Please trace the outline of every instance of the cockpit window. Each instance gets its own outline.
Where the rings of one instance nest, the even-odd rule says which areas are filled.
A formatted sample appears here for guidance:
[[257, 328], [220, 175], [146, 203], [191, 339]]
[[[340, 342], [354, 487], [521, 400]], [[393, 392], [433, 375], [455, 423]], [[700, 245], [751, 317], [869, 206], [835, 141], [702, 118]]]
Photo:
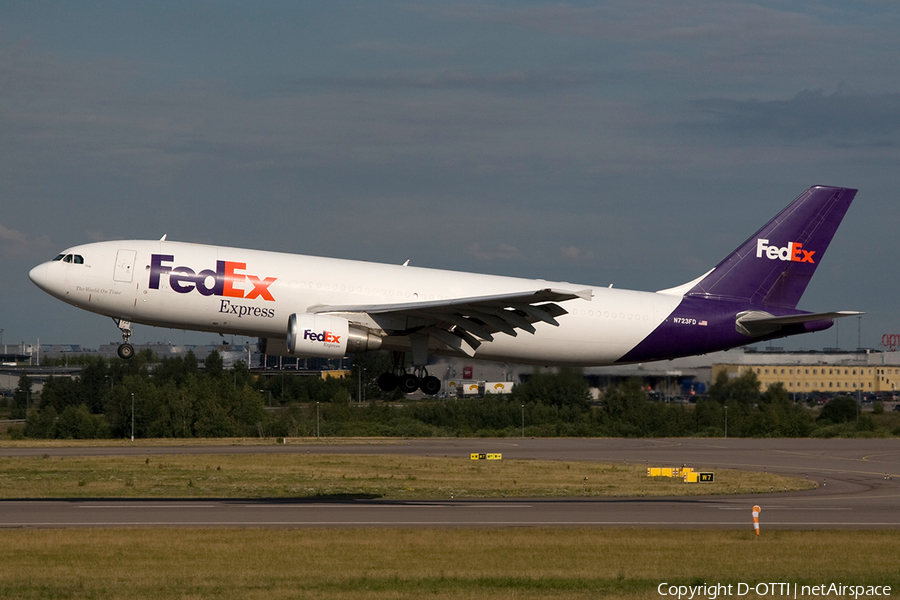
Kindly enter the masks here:
[[80, 264], [84, 264], [84, 260], [83, 256], [79, 255], [67, 254], [59, 254], [50, 262], [61, 261], [68, 263]]

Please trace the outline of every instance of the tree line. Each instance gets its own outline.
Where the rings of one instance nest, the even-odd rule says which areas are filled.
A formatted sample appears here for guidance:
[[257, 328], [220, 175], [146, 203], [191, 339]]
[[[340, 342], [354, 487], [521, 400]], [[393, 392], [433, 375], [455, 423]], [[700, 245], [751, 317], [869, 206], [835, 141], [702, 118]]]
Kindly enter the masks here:
[[381, 373], [383, 355], [365, 356], [349, 378], [339, 379], [289, 374], [265, 375], [252, 372], [244, 362], [225, 370], [219, 353], [211, 352], [202, 369], [193, 354], [159, 360], [147, 350], [126, 361], [85, 356], [80, 376], [48, 379], [39, 398], [30, 397], [30, 380], [23, 374], [10, 406], [11, 418], [26, 418], [25, 429], [10, 429], [11, 435], [33, 438], [156, 438], [368, 436], [451, 437], [488, 436], [669, 437], [696, 436], [723, 437], [789, 437], [871, 435], [900, 435], [900, 417], [878, 411], [859, 413], [856, 398], [834, 398], [820, 409], [792, 401], [783, 386], [776, 384], [761, 393], [757, 376], [750, 371], [730, 380], [723, 372], [710, 387], [708, 394], [690, 405], [652, 400], [637, 379], [606, 390], [595, 402], [580, 371], [565, 368], [553, 373], [535, 372], [527, 382], [516, 385], [510, 395], [491, 395], [484, 398], [408, 400], [398, 392], [384, 395], [367, 373]]

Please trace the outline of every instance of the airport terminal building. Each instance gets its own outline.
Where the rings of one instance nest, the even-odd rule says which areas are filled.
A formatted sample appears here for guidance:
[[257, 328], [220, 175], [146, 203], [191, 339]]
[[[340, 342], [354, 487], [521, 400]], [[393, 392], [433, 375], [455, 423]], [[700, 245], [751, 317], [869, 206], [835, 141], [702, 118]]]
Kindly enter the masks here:
[[[870, 349], [847, 350], [835, 349], [791, 351], [770, 347], [764, 348], [746, 347], [706, 355], [654, 362], [584, 368], [583, 373], [597, 396], [608, 386], [620, 384], [631, 378], [637, 378], [661, 400], [670, 400], [704, 394], [721, 371], [732, 377], [737, 377], [751, 369], [760, 381], [762, 391], [777, 382], [782, 382], [788, 392], [808, 394], [819, 393], [839, 394], [868, 393], [890, 394], [900, 387], [900, 352], [886, 352]], [[469, 360], [439, 358], [435, 374], [447, 372], [457, 378], [465, 371], [468, 380], [524, 382], [533, 372], [535, 367]]]
[[753, 360], [760, 358], [756, 353], [745, 353], [743, 362], [715, 364], [712, 368], [713, 382], [720, 372], [724, 372], [730, 377], [737, 377], [748, 371], [754, 372], [759, 380], [763, 391], [773, 384], [782, 383], [789, 393], [799, 393], [854, 394], [858, 392], [880, 394], [895, 393], [900, 383], [900, 366], [897, 362], [896, 353], [863, 352], [850, 355], [825, 353], [806, 353], [802, 355], [781, 355], [776, 362]]

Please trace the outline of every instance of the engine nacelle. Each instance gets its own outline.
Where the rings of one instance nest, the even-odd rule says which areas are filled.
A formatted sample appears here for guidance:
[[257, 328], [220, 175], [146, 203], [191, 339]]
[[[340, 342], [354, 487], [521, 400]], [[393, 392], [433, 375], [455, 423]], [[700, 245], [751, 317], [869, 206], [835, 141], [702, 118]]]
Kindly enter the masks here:
[[318, 357], [325, 358], [340, 358], [349, 353], [377, 350], [381, 347], [381, 338], [366, 329], [351, 325], [348, 320], [340, 317], [307, 313], [296, 313], [291, 315], [288, 321], [286, 339], [269, 338], [261, 341], [261, 351], [270, 355], [281, 355], [308, 358]]

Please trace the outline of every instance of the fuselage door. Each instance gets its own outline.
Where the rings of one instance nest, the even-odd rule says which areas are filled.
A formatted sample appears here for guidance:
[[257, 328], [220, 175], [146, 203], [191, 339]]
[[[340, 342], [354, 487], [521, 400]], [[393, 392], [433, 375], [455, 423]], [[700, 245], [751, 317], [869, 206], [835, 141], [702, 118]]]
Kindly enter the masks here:
[[132, 250], [120, 249], [117, 254], [115, 266], [114, 281], [132, 283], [133, 276], [133, 272], [136, 256], [136, 251]]

